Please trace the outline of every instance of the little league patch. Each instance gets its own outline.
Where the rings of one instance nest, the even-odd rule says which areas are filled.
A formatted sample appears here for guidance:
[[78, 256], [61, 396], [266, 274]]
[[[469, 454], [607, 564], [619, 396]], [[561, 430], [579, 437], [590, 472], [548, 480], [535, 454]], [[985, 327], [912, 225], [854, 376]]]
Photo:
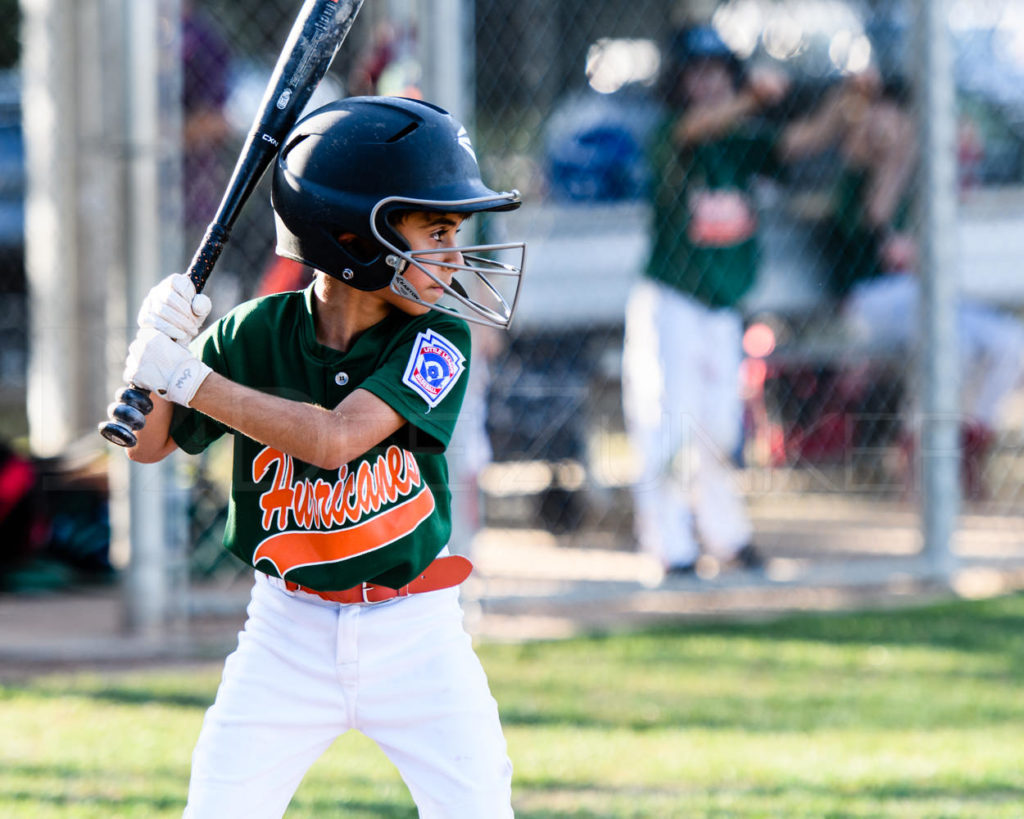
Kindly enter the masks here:
[[421, 395], [431, 408], [436, 407], [447, 394], [465, 369], [465, 358], [458, 348], [444, 337], [432, 330], [418, 333], [402, 382]]

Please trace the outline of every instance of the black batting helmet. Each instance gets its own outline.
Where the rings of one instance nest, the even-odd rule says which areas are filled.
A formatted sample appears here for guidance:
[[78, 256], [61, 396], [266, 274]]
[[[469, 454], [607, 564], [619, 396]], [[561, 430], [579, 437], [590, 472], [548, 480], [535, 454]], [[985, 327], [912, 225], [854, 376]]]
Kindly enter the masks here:
[[[277, 236], [277, 253], [327, 273], [358, 289], [370, 291], [390, 286], [399, 294], [430, 307], [482, 323], [508, 326], [514, 308], [525, 250], [523, 243], [461, 247], [465, 264], [455, 266], [429, 257], [427, 251], [413, 252], [391, 224], [396, 213], [412, 210], [470, 214], [476, 212], [513, 210], [521, 205], [518, 191], [495, 192], [482, 182], [476, 155], [465, 128], [443, 109], [419, 100], [390, 97], [354, 97], [327, 104], [302, 119], [287, 136], [279, 152], [273, 174], [272, 197]], [[466, 272], [482, 281], [489, 305], [474, 300], [457, 280], [449, 287], [424, 268], [422, 260]], [[444, 288], [450, 298], [437, 304], [424, 303], [402, 274], [408, 264], [416, 265]], [[514, 278], [515, 288], [510, 298], [488, 280], [496, 274]], [[478, 254], [519, 252], [518, 264], [507, 264]], [[360, 241], [342, 243], [338, 237], [353, 233]]]

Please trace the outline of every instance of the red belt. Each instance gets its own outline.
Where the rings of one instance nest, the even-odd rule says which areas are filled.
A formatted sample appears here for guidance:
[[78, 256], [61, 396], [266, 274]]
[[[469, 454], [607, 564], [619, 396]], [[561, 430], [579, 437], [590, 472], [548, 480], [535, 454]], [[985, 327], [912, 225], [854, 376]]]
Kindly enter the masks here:
[[300, 591], [314, 595], [328, 601], [344, 604], [369, 603], [381, 602], [389, 599], [438, 590], [459, 585], [468, 577], [472, 570], [472, 564], [467, 558], [455, 555], [435, 558], [422, 573], [408, 584], [398, 589], [366, 582], [348, 589], [337, 591], [321, 591], [302, 586], [291, 581], [284, 581], [285, 588], [290, 591]]

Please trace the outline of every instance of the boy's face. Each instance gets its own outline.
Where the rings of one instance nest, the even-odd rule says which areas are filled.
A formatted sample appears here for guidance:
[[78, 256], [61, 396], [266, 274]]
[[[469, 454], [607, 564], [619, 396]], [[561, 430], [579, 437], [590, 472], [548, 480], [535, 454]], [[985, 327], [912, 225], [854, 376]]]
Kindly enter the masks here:
[[729, 99], [734, 95], [733, 78], [728, 65], [721, 59], [701, 59], [693, 62], [685, 68], [681, 78], [684, 96], [691, 104], [702, 104], [717, 103]]
[[[457, 265], [463, 265], [462, 253], [457, 249], [456, 237], [459, 229], [468, 216], [464, 214], [415, 211], [405, 214], [393, 227], [408, 243], [410, 251], [440, 251], [418, 259], [437, 279], [449, 285], [455, 272], [446, 265], [430, 264], [431, 260]], [[410, 264], [402, 274], [416, 290], [423, 301], [433, 304], [446, 294], [441, 286], [415, 265]], [[387, 293], [396, 300], [390, 302], [409, 315], [423, 315], [429, 308], [404, 298], [387, 289]]]

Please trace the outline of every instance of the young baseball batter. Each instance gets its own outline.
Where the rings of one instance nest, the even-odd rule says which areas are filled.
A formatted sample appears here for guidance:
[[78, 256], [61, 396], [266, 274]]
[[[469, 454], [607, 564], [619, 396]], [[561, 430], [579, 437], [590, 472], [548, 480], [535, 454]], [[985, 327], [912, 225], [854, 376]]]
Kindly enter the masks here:
[[[160, 395], [130, 457], [141, 462], [158, 461], [176, 448], [197, 454], [225, 432], [234, 435], [234, 469], [225, 546], [256, 569], [248, 618], [195, 747], [186, 817], [282, 816], [305, 772], [338, 735], [355, 728], [373, 739], [397, 767], [423, 817], [509, 817], [511, 770], [496, 705], [463, 625], [457, 587], [472, 570], [468, 559], [447, 553], [451, 502], [444, 454], [463, 399], [471, 356], [469, 327], [463, 319], [507, 327], [514, 301], [487, 274], [503, 273], [517, 290], [524, 245], [458, 247], [455, 235], [471, 213], [516, 209], [518, 192], [495, 192], [483, 184], [467, 132], [445, 111], [420, 101], [358, 96], [327, 105], [301, 120], [282, 145], [274, 171], [272, 191], [279, 253], [318, 270], [307, 290], [274, 295], [243, 304], [209, 328], [187, 348], [209, 309], [184, 276], [173, 276], [151, 291], [139, 315], [140, 330], [130, 349], [124, 378]], [[512, 252], [517, 263], [495, 262], [471, 253]]]

